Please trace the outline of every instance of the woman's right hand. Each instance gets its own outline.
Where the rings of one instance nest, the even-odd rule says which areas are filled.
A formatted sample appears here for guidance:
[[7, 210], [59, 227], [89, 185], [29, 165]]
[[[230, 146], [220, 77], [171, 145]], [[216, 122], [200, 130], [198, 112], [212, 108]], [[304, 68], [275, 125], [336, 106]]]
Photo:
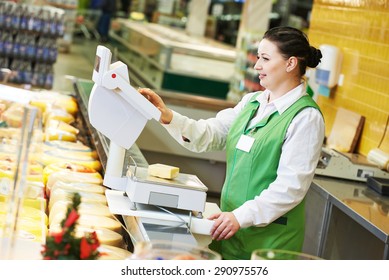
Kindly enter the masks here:
[[173, 112], [166, 105], [163, 101], [161, 97], [149, 88], [139, 88], [138, 91], [141, 94], [150, 101], [153, 105], [159, 109], [161, 113], [160, 122], [164, 124], [169, 124], [171, 121], [173, 117]]

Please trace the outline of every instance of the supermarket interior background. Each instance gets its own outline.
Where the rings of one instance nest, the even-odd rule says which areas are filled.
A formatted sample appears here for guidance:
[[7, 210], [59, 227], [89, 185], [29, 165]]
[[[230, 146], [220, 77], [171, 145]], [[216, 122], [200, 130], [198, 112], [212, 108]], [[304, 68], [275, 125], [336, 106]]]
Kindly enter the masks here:
[[[0, 85], [33, 90], [46, 90], [60, 93], [77, 101], [76, 129], [83, 144], [97, 151], [100, 171], [106, 171], [109, 142], [88, 123], [87, 101], [93, 85], [92, 79], [97, 46], [103, 45], [112, 51], [112, 62], [121, 61], [128, 66], [130, 83], [134, 88], [145, 87], [156, 90], [172, 109], [196, 119], [212, 117], [220, 110], [234, 106], [246, 93], [260, 90], [258, 73], [254, 68], [259, 40], [268, 28], [285, 25], [296, 27], [306, 33], [312, 46], [331, 46], [340, 53], [333, 61], [337, 74], [331, 86], [319, 84], [314, 70], [307, 71], [307, 84], [324, 117], [327, 143], [331, 151], [325, 150], [311, 187], [306, 200], [306, 231], [303, 252], [324, 259], [389, 259], [389, 157], [389, 0], [376, 1], [302, 0], [230, 0], [146, 0], [116, 1], [116, 11], [111, 15], [108, 38], [102, 38], [97, 26], [103, 12], [93, 6], [99, 1], [85, 0], [0, 1]], [[152, 163], [164, 163], [171, 166], [179, 166], [182, 173], [195, 174], [207, 188], [207, 204], [217, 207], [225, 176], [226, 160], [224, 152], [192, 153], [170, 139], [168, 133], [157, 122], [149, 121], [132, 149], [126, 152], [126, 158], [130, 153], [140, 168]], [[119, 242], [115, 234], [106, 238], [107, 251], [113, 245], [132, 252], [134, 240], [143, 239], [143, 233], [152, 239], [164, 238], [191, 244], [207, 244], [210, 236], [177, 232], [160, 229], [153, 223], [142, 222], [120, 214], [120, 223], [112, 230], [121, 233]], [[378, 177], [379, 191], [370, 188], [366, 174]], [[0, 217], [5, 216], [6, 194], [0, 189]], [[126, 252], [114, 252], [105, 258], [120, 259], [129, 257]], [[8, 105], [6, 101], [0, 108], [3, 119]], [[0, 259], [8, 259], [4, 245]], [[4, 148], [0, 148], [0, 155], [7, 152], [4, 139]], [[2, 129], [8, 123], [1, 118]], [[54, 217], [46, 212], [48, 222]], [[36, 259], [33, 254], [21, 257]], [[7, 228], [0, 218], [0, 227]], [[9, 177], [1, 173], [0, 180]], [[8, 188], [4, 180], [0, 183]], [[128, 232], [130, 226], [136, 230]], [[49, 196], [45, 189], [43, 196]], [[44, 236], [40, 227], [38, 232]]]

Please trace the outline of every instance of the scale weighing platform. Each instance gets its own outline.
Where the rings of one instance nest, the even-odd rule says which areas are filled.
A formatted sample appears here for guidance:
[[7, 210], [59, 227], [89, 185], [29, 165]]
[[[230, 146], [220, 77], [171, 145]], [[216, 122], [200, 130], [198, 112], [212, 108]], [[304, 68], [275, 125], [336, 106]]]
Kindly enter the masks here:
[[148, 175], [148, 168], [141, 167], [137, 167], [133, 174], [130, 170], [125, 192], [113, 190], [107, 190], [106, 195], [109, 207], [112, 213], [116, 214], [139, 217], [146, 223], [173, 226], [186, 227], [190, 232], [209, 236], [213, 222], [205, 218], [210, 214], [221, 211], [215, 203], [206, 203], [206, 191], [209, 189], [199, 180], [197, 176], [191, 174], [179, 173], [177, 177], [171, 180]]
[[[173, 179], [165, 179], [148, 175], [148, 171], [147, 168], [137, 167], [135, 173], [129, 177], [126, 193], [131, 202], [138, 203], [155, 205], [174, 208], [191, 211], [196, 211], [201, 219], [202, 212], [205, 210], [206, 194], [208, 188], [201, 182], [197, 176], [190, 174], [179, 173], [177, 177]], [[132, 209], [136, 210], [136, 205], [133, 205]]]

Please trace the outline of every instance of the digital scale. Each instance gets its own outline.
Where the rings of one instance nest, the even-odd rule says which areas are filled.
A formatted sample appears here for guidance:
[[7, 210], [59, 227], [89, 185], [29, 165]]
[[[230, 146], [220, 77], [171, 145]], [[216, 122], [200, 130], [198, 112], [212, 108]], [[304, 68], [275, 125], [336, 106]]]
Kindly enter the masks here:
[[[124, 152], [134, 144], [148, 121], [152, 119], [159, 121], [161, 113], [158, 109], [134, 88], [130, 84], [127, 66], [119, 61], [111, 64], [111, 51], [103, 46], [98, 46], [93, 74], [94, 85], [89, 99], [88, 110], [90, 124], [111, 140], [103, 185], [111, 189], [106, 195], [110, 208], [115, 208], [113, 214], [127, 214], [146, 218], [157, 217], [168, 220], [173, 217], [166, 212], [162, 211], [160, 207], [167, 207], [179, 211], [186, 211], [188, 218], [184, 219], [190, 224], [196, 224], [200, 231], [209, 233], [213, 222], [202, 217], [207, 205], [206, 198], [207, 187], [194, 175], [181, 173], [175, 178], [170, 180], [149, 176], [147, 168], [137, 167], [136, 162], [128, 168], [127, 173], [123, 177]], [[116, 209], [116, 205], [121, 205], [122, 209]], [[202, 222], [205, 226], [205, 232], [203, 227], [199, 226]], [[117, 191], [121, 191], [119, 197]]]
[[369, 162], [366, 157], [357, 154], [343, 153], [338, 152], [332, 149], [327, 148], [323, 147], [319, 161], [319, 162], [315, 171], [315, 175], [320, 175], [344, 179], [366, 182], [369, 177], [374, 177], [386, 179], [389, 179], [389, 173], [385, 171], [380, 169], [375, 165]]
[[[135, 175], [130, 175], [126, 191], [127, 195], [131, 201], [139, 203], [155, 205], [196, 212], [200, 218], [205, 209], [205, 206], [207, 187], [201, 182], [197, 176], [189, 174], [179, 173], [177, 177], [170, 180], [148, 175], [148, 170], [146, 168], [137, 167]], [[131, 208], [136, 210], [136, 204]]]

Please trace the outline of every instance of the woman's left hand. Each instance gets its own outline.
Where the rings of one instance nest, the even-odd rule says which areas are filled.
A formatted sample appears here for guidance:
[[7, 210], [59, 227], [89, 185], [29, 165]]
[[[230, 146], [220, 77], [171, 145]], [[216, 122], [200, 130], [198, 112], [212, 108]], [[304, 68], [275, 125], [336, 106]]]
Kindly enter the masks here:
[[220, 213], [214, 214], [208, 217], [209, 220], [214, 220], [214, 224], [211, 230], [211, 234], [212, 238], [213, 239], [218, 241], [224, 239], [228, 239], [232, 237], [239, 229], [240, 225], [235, 216], [232, 212], [222, 212]]

